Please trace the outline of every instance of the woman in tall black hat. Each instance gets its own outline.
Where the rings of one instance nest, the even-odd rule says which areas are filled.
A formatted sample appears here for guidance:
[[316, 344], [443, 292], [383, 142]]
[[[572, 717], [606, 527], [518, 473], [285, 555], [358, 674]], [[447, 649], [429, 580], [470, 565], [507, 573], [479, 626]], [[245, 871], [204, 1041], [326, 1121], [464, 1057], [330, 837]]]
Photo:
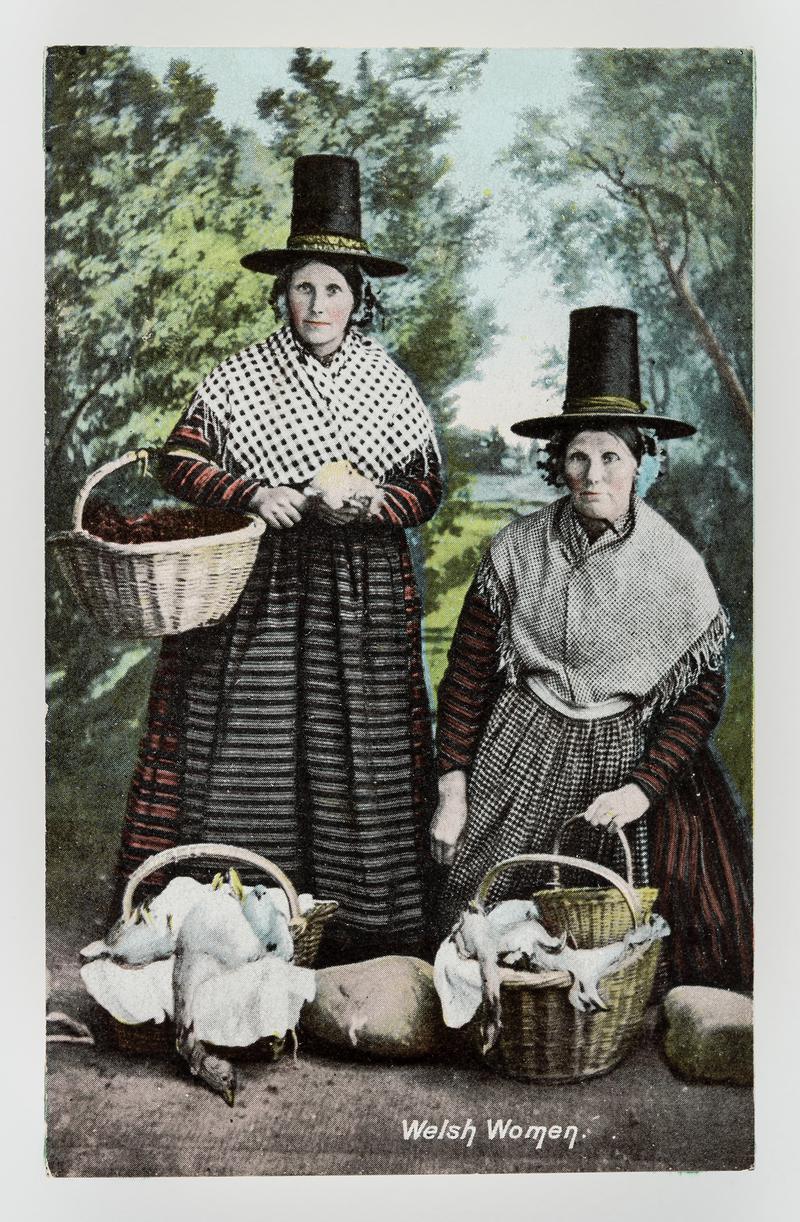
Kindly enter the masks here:
[[[359, 164], [349, 157], [303, 156], [294, 163], [292, 228], [286, 249], [260, 250], [241, 259], [245, 269], [277, 276], [272, 298], [289, 311], [286, 325], [211, 370], [166, 443], [162, 479], [172, 493], [198, 504], [256, 511], [268, 522], [255, 567], [235, 611], [221, 624], [166, 641], [157, 672], [124, 829], [121, 869], [125, 877], [149, 854], [180, 841], [226, 842], [256, 850], [280, 865], [299, 890], [339, 901], [332, 956], [356, 958], [385, 950], [417, 950], [423, 935], [422, 876], [435, 775], [420, 643], [419, 604], [405, 531], [432, 517], [440, 500], [439, 458], [431, 417], [411, 382], [376, 341], [354, 325], [373, 300], [364, 277], [400, 275], [406, 266], [371, 253], [361, 234]], [[345, 462], [354, 468], [358, 497], [314, 497], [311, 492]]]
[[[621, 847], [611, 825], [624, 828], [631, 841], [635, 882], [659, 887], [659, 908], [673, 929], [668, 948], [671, 981], [748, 989], [752, 978], [750, 835], [709, 744], [725, 698], [724, 651], [729, 625], [697, 551], [636, 493], [637, 478], [656, 461], [656, 439], [686, 437], [695, 430], [683, 421], [647, 415], [640, 399], [636, 315], [628, 310], [597, 306], [571, 314], [566, 397], [562, 414], [525, 420], [512, 427], [518, 435], [549, 440], [546, 470], [550, 483], [567, 488], [567, 495], [504, 528], [493, 540], [466, 598], [439, 693], [438, 742], [440, 803], [431, 830], [434, 858], [450, 867], [441, 901], [442, 931], [446, 931], [493, 863], [516, 854], [552, 850], [557, 832], [569, 817], [582, 814], [561, 840], [562, 852], [624, 869]], [[521, 881], [508, 871], [489, 894], [492, 902], [517, 888]], [[527, 885], [546, 885], [545, 874], [530, 872]]]

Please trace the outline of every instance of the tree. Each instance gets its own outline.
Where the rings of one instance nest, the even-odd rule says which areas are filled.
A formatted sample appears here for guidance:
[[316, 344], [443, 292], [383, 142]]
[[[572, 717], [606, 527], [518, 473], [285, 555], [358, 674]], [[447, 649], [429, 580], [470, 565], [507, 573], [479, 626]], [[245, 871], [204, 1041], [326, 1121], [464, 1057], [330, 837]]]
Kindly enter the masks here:
[[50, 519], [64, 518], [61, 488], [68, 492], [86, 468], [131, 444], [161, 436], [203, 373], [219, 359], [275, 325], [262, 280], [242, 275], [238, 257], [271, 233], [270, 217], [258, 187], [240, 182], [238, 143], [211, 114], [215, 89], [182, 62], [173, 62], [163, 85], [136, 64], [126, 48], [60, 47], [50, 50], [47, 66], [47, 469], [51, 480]]
[[579, 90], [573, 108], [564, 119], [533, 110], [526, 112], [507, 158], [521, 184], [521, 204], [529, 222], [529, 239], [533, 248], [553, 266], [558, 282], [573, 296], [581, 294], [609, 261], [634, 298], [653, 316], [665, 314], [664, 298], [671, 298], [675, 308], [669, 325], [683, 329], [684, 348], [700, 347], [716, 373], [731, 411], [748, 435], [751, 428], [751, 202], [752, 64], [749, 52], [738, 50], [630, 50], [582, 52], [578, 57]]

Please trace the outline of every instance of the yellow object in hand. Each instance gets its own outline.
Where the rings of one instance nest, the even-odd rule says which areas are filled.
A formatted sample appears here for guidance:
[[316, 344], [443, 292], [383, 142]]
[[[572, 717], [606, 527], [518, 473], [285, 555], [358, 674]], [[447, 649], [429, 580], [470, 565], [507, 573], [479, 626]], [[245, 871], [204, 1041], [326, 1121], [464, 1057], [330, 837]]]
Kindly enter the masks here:
[[337, 510], [343, 508], [344, 504], [366, 507], [375, 495], [376, 487], [371, 481], [362, 476], [348, 460], [336, 460], [326, 464], [318, 470], [307, 489], [305, 494], [319, 496], [329, 508]]

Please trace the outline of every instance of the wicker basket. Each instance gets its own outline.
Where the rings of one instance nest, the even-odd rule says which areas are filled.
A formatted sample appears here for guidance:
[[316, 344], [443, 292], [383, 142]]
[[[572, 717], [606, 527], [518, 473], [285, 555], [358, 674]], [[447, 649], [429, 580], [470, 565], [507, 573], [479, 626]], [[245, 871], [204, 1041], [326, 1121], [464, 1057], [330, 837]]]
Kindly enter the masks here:
[[[502, 1026], [497, 1044], [486, 1056], [487, 1063], [507, 1076], [529, 1081], [572, 1082], [609, 1072], [626, 1056], [640, 1033], [658, 962], [660, 944], [656, 941], [642, 954], [602, 980], [601, 990], [608, 1004], [608, 1010], [581, 1014], [567, 1000], [572, 981], [569, 973], [561, 971], [535, 973], [505, 968], [500, 970]], [[476, 899], [483, 904], [498, 873], [518, 865], [545, 862], [554, 865], [554, 888], [534, 894], [545, 924], [555, 935], [566, 930], [580, 947], [594, 947], [620, 940], [633, 923], [638, 924], [651, 913], [658, 893], [654, 888], [633, 888], [630, 851], [622, 829], [616, 829], [625, 850], [627, 881], [608, 868], [585, 860], [559, 855], [557, 840], [553, 854], [538, 853], [521, 855], [496, 864], [482, 880]], [[613, 884], [613, 890], [595, 887], [560, 889], [559, 865], [566, 865], [594, 872]]]
[[248, 515], [245, 526], [227, 533], [191, 539], [133, 544], [118, 544], [91, 536], [82, 526], [84, 506], [91, 491], [107, 474], [148, 457], [148, 450], [136, 450], [102, 466], [87, 479], [75, 500], [72, 531], [58, 533], [49, 539], [66, 578], [78, 602], [104, 633], [123, 638], [149, 638], [180, 633], [218, 622], [228, 614], [240, 596], [254, 564], [261, 536], [266, 528], [263, 519]]
[[[122, 898], [122, 916], [129, 919], [133, 910], [133, 896], [138, 885], [146, 878], [160, 870], [183, 861], [207, 858], [245, 864], [257, 867], [281, 886], [286, 895], [290, 912], [289, 928], [294, 942], [293, 962], [298, 966], [313, 967], [326, 923], [339, 907], [337, 901], [318, 901], [308, 913], [301, 914], [296, 890], [284, 872], [266, 858], [250, 850], [225, 844], [209, 843], [181, 845], [151, 856], [131, 875]], [[124, 1052], [148, 1054], [173, 1052], [175, 1044], [174, 1026], [169, 1022], [157, 1023], [127, 1024], [111, 1017], [110, 1030], [116, 1045]], [[221, 1050], [225, 1056], [270, 1058], [280, 1054], [284, 1041], [268, 1039], [246, 1048]]]

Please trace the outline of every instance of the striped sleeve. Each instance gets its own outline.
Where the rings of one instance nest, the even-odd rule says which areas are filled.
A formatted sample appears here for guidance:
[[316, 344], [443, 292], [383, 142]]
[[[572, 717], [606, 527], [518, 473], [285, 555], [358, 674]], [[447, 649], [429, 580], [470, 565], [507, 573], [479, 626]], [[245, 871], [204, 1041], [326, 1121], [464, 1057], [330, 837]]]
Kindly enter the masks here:
[[720, 717], [725, 697], [725, 680], [723, 672], [707, 670], [693, 686], [683, 694], [653, 726], [643, 757], [624, 780], [638, 784], [653, 804], [661, 798], [691, 766], [698, 753], [707, 742]]
[[419, 452], [413, 456], [410, 462], [389, 472], [382, 487], [384, 498], [379, 517], [387, 524], [404, 528], [418, 526], [432, 518], [438, 508], [442, 494], [442, 486], [438, 456], [430, 443], [425, 452]]
[[[247, 509], [251, 495], [261, 486], [258, 481], [234, 476], [222, 468], [213, 458], [221, 449], [221, 439], [216, 436], [214, 422], [205, 420], [199, 410], [193, 404], [173, 430], [165, 444], [160, 463], [160, 477], [162, 485], [176, 497], [200, 506], [241, 510]], [[186, 451], [192, 451], [192, 457], [186, 456]]]
[[466, 596], [448, 656], [448, 665], [438, 691], [437, 726], [437, 757], [439, 774], [471, 767], [485, 722], [496, 695], [498, 668], [498, 619], [478, 592], [474, 581]]

